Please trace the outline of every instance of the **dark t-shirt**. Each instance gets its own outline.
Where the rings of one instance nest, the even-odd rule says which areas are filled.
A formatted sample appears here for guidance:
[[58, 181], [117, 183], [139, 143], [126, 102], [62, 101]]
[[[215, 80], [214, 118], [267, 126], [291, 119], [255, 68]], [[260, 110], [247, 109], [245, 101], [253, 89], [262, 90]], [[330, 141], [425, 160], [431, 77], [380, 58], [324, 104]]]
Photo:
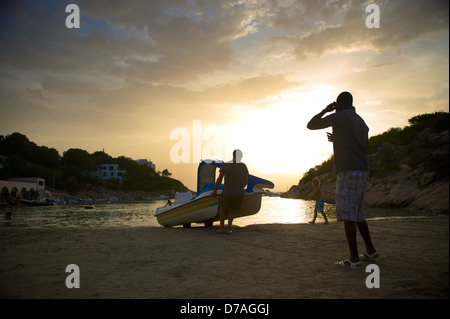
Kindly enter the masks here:
[[244, 188], [246, 184], [249, 173], [247, 167], [244, 163], [224, 163], [220, 169], [220, 173], [223, 173], [225, 178], [224, 187], [222, 193], [222, 195], [226, 197], [239, 196], [243, 196], [245, 193]]
[[333, 142], [334, 158], [335, 174], [346, 171], [356, 170], [367, 171], [369, 170], [366, 152], [368, 141], [368, 136], [369, 128], [361, 117], [353, 111], [343, 111], [341, 112], [337, 112], [326, 117], [325, 117], [333, 128]]

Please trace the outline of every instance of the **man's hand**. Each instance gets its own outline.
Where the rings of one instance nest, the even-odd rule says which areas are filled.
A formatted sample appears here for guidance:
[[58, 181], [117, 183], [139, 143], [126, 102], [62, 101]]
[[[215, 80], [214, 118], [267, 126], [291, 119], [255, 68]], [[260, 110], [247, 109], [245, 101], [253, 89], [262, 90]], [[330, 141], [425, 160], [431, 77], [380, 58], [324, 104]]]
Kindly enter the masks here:
[[221, 172], [220, 172], [215, 184], [215, 186], [212, 193], [211, 192], [211, 196], [217, 196], [217, 192], [221, 184], [224, 177], [224, 174]]
[[326, 113], [331, 112], [333, 112], [334, 111], [336, 106], [336, 102], [333, 102], [329, 104], [324, 110]]
[[328, 132], [327, 133], [326, 132], [327, 136], [329, 142], [333, 142], [333, 134]]

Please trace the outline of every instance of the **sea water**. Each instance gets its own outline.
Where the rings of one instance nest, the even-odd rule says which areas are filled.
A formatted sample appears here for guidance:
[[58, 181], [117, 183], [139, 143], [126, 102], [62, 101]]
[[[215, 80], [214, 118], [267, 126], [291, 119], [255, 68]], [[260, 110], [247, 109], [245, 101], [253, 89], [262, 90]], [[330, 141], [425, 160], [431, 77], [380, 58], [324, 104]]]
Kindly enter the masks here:
[[[29, 206], [22, 206], [18, 208], [6, 208], [0, 211], [0, 227], [137, 227], [142, 226], [161, 227], [154, 216], [156, 209], [166, 204], [167, 200], [159, 200], [155, 201], [132, 201], [105, 203], [95, 203], [95, 208], [86, 210], [85, 205], [79, 205]], [[254, 224], [264, 224], [281, 223], [285, 224], [306, 223], [312, 220], [315, 202], [311, 200], [288, 199], [277, 197], [263, 197], [260, 211], [254, 215], [235, 219], [233, 224], [241, 227]], [[411, 212], [400, 210], [378, 209], [373, 210], [365, 216], [372, 218], [377, 218], [410, 216]], [[324, 211], [329, 221], [335, 221], [335, 204], [325, 203]], [[12, 211], [14, 220], [1, 222], [6, 211]], [[315, 223], [325, 222], [319, 212]]]

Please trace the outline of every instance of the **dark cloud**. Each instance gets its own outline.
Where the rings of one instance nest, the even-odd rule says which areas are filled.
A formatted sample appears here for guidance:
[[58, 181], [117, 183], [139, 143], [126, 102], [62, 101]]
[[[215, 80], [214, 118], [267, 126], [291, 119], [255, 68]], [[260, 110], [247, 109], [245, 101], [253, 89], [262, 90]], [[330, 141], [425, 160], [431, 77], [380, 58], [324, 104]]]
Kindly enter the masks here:
[[0, 14], [1, 20], [0, 62], [4, 69], [16, 69], [28, 72], [81, 73], [96, 73], [131, 78], [157, 84], [180, 84], [195, 80], [198, 76], [224, 70], [236, 63], [237, 55], [232, 41], [258, 31], [262, 26], [285, 33], [262, 40], [270, 52], [283, 50], [301, 59], [320, 55], [329, 50], [367, 47], [379, 50], [421, 39], [433, 33], [448, 31], [448, 2], [439, 0], [421, 1], [404, 0], [400, 1], [379, 1], [381, 20], [381, 29], [366, 29], [365, 24], [365, 1], [344, 0], [332, 1], [321, 0], [313, 1], [209, 1], [205, 0], [191, 1], [174, 0], [168, 1], [145, 1], [141, 0], [125, 1], [79, 1], [82, 23], [80, 30], [67, 29], [65, 23], [67, 2], [25, 1], [6, 2]]
[[[365, 22], [368, 15], [365, 11], [367, 1], [299, 1], [294, 3], [292, 11], [285, 7], [286, 3], [275, 5], [274, 14], [268, 17], [273, 27], [288, 31], [295, 31], [295, 34], [275, 37], [263, 40], [270, 50], [286, 50], [303, 60], [313, 56], [319, 56], [329, 50], [350, 50], [359, 48], [380, 50], [399, 47], [404, 44], [419, 40], [438, 33], [448, 32], [449, 25], [448, 20], [448, 2], [439, 0], [423, 1], [416, 0], [380, 1], [376, 2], [380, 9], [380, 28], [367, 28]], [[287, 18], [280, 21], [279, 16]]]
[[230, 42], [246, 33], [242, 26], [247, 18], [246, 12], [232, 8], [233, 1], [99, 1], [81, 1], [79, 5], [82, 17], [81, 30], [67, 29], [65, 25], [65, 2], [60, 2], [53, 6], [47, 6], [46, 2], [36, 1], [31, 4], [21, 2], [6, 8], [1, 14], [2, 24], [0, 50], [1, 62], [3, 66], [33, 72], [75, 73], [96, 72], [113, 76], [125, 76], [156, 83], [182, 83], [194, 79], [199, 75], [225, 69], [233, 60], [234, 52]]

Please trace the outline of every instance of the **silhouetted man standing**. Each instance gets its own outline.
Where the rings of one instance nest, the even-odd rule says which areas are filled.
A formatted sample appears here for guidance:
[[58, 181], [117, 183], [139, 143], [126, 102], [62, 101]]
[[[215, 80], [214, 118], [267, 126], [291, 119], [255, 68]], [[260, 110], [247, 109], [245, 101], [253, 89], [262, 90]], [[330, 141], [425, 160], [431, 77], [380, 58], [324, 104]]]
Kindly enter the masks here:
[[[241, 150], [235, 150], [233, 153], [233, 163], [224, 163], [222, 166], [213, 191], [212, 196], [216, 196], [218, 189], [222, 182], [222, 179], [225, 177], [224, 187], [222, 193], [219, 203], [219, 207], [220, 227], [217, 233], [231, 233], [232, 220], [241, 207], [245, 194], [244, 187], [247, 186], [249, 173], [246, 165], [241, 162], [242, 154]], [[226, 213], [228, 213], [228, 227], [226, 231], [224, 228], [224, 222]]]
[[[350, 268], [362, 268], [361, 260], [375, 261], [379, 258], [379, 254], [373, 246], [368, 226], [365, 217], [365, 208], [364, 195], [368, 185], [368, 173], [369, 167], [366, 152], [368, 141], [368, 133], [369, 129], [363, 119], [357, 114], [353, 105], [353, 96], [348, 92], [341, 92], [336, 101], [330, 104], [323, 110], [312, 118], [307, 125], [308, 129], [314, 130], [326, 128], [332, 126], [333, 130], [332, 134], [327, 133], [329, 141], [333, 142], [335, 175], [337, 175], [336, 196], [336, 215], [338, 221], [344, 221], [346, 236], [350, 251], [350, 258], [338, 263], [339, 267]], [[358, 255], [356, 236], [358, 229], [366, 245], [366, 253]], [[325, 114], [335, 110], [336, 112], [323, 118]]]

